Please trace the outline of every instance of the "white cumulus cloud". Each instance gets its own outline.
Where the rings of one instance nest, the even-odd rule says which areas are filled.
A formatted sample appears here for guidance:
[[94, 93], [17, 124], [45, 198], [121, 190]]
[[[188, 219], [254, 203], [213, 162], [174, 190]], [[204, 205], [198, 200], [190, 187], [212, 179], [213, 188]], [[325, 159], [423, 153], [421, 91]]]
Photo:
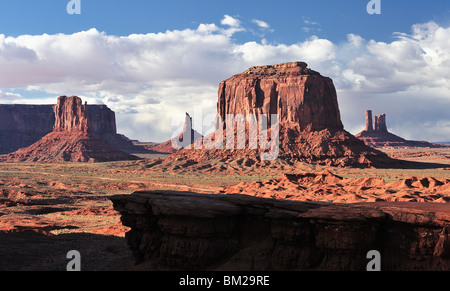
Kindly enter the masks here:
[[[432, 22], [413, 26], [410, 33], [395, 33], [396, 38], [390, 42], [367, 40], [363, 36], [349, 34], [343, 43], [334, 43], [326, 39], [315, 37], [289, 44], [251, 41], [239, 43], [232, 36], [245, 30], [240, 20], [226, 14], [219, 24], [201, 24], [195, 29], [174, 30], [166, 32], [117, 36], [93, 29], [72, 34], [5, 36], [0, 36], [0, 103], [37, 103], [37, 100], [22, 98], [9, 88], [41, 92], [56, 96], [63, 95], [80, 95], [90, 103], [104, 103], [116, 111], [119, 131], [134, 139], [149, 141], [163, 141], [168, 139], [176, 128], [175, 124], [183, 121], [185, 112], [192, 114], [199, 107], [204, 115], [216, 113], [217, 89], [220, 82], [255, 65], [263, 65], [304, 60], [313, 69], [333, 79], [338, 91], [341, 113], [346, 128], [355, 134], [364, 124], [364, 110], [373, 109], [375, 113], [388, 113], [388, 125], [400, 135], [414, 139], [442, 140], [450, 130], [446, 128], [450, 119], [446, 109], [450, 107], [450, 29]], [[271, 28], [266, 22], [252, 20], [259, 28]], [[308, 19], [308, 25], [315, 26], [319, 25]], [[440, 129], [440, 133], [430, 130], [434, 126]]]
[[3, 92], [1, 89], [0, 91], [0, 99], [2, 103], [13, 103], [20, 102], [23, 97], [20, 94], [8, 92]]
[[238, 27], [242, 24], [241, 23], [238, 19], [233, 17], [229, 15], [225, 15], [223, 19], [221, 20], [221, 24], [223, 25], [227, 25], [233, 27]]

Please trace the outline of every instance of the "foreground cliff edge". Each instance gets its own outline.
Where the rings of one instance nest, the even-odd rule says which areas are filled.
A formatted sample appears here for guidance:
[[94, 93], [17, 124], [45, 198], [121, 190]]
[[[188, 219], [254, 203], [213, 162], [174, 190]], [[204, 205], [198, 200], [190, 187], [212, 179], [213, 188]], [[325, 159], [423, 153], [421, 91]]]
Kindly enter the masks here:
[[300, 270], [365, 271], [368, 261], [366, 256], [369, 251], [375, 250], [381, 253], [381, 269], [387, 271], [448, 271], [450, 267], [450, 209], [446, 204], [428, 203], [376, 203], [342, 204], [293, 201], [260, 198], [242, 195], [214, 195], [169, 191], [144, 191], [126, 195], [118, 195], [111, 198], [115, 209], [121, 213], [121, 222], [132, 229], [125, 236], [137, 263], [136, 270], [169, 270], [188, 271], [215, 270], [238, 271], [283, 271]]

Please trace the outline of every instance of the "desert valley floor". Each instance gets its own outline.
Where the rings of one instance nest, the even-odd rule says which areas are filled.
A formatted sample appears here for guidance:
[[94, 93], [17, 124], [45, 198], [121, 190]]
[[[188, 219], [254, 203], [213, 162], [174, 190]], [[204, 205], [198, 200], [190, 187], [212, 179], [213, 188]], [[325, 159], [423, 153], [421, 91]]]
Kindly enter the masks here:
[[83, 253], [83, 270], [122, 270], [135, 268], [132, 255], [124, 238], [127, 230], [120, 221], [120, 214], [114, 210], [109, 196], [120, 194], [130, 194], [138, 190], [158, 190], [162, 189], [203, 193], [220, 193], [224, 194], [239, 193], [261, 197], [294, 200], [332, 202], [341, 203], [370, 203], [378, 201], [415, 202], [439, 203], [443, 206], [450, 202], [450, 149], [384, 149], [390, 156], [411, 161], [409, 169], [362, 169], [329, 167], [302, 163], [290, 164], [283, 161], [261, 162], [247, 157], [226, 162], [219, 160], [197, 163], [187, 160], [166, 162], [161, 157], [147, 156], [145, 160], [104, 163], [76, 164], [0, 163], [0, 270], [65, 270], [67, 262], [66, 253], [74, 249]]

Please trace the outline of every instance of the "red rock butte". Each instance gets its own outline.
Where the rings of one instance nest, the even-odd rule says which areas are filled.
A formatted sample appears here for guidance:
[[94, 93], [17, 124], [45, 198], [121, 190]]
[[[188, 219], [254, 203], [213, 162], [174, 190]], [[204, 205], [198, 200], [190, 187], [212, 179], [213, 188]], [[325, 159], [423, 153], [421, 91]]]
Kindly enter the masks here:
[[160, 144], [154, 145], [146, 148], [156, 153], [161, 153], [165, 154], [167, 153], [169, 154], [174, 153], [181, 149], [188, 147], [202, 137], [202, 135], [193, 129], [192, 117], [186, 112], [185, 120], [182, 132], [174, 138]]
[[57, 105], [54, 106], [55, 118], [55, 124], [53, 130], [55, 132], [74, 131], [78, 131], [87, 133], [89, 132], [88, 123], [88, 111], [87, 102], [83, 105], [81, 99], [75, 96], [69, 97], [64, 96], [60, 96], [58, 99]]
[[219, 84], [218, 114], [224, 121], [227, 114], [253, 114], [257, 115], [264, 114], [268, 115], [279, 114], [281, 127], [295, 127], [302, 131], [319, 131], [324, 129], [335, 130], [343, 130], [337, 99], [336, 91], [331, 79], [322, 76], [318, 73], [308, 68], [306, 63], [300, 62], [264, 66], [255, 66], [240, 74], [234, 76]]
[[[62, 115], [57, 113], [59, 120], [57, 123], [54, 110], [55, 104], [40, 105], [24, 104], [0, 104], [0, 155], [12, 153], [22, 148], [28, 147], [38, 141], [46, 135], [52, 132], [56, 123], [57, 128], [62, 129], [61, 121]], [[151, 152], [142, 147], [134, 145], [132, 141], [124, 135], [117, 133], [116, 119], [115, 112], [103, 104], [89, 104], [84, 108], [86, 106], [76, 105], [81, 110], [87, 111], [88, 122], [87, 126], [89, 133], [112, 147], [128, 153], [141, 153], [146, 154]], [[79, 116], [82, 116], [81, 111]]]
[[373, 122], [373, 114], [372, 110], [366, 110], [366, 128], [355, 136], [362, 141], [367, 145], [371, 147], [378, 148], [384, 148], [388, 147], [395, 148], [401, 147], [410, 148], [418, 147], [416, 148], [434, 148], [447, 147], [449, 146], [438, 144], [432, 143], [425, 141], [419, 141], [407, 140], [388, 131], [387, 127], [386, 118], [386, 114], [376, 115], [374, 125]]
[[89, 124], [90, 126], [87, 103], [83, 105], [81, 99], [76, 96], [68, 97], [62, 96], [58, 98], [58, 103], [54, 106], [55, 122], [52, 132], [46, 135], [40, 140], [28, 147], [20, 149], [6, 156], [5, 161], [10, 162], [48, 162], [52, 163], [67, 162], [102, 162], [122, 160], [136, 160], [138, 158], [112, 147], [90, 133]]
[[[264, 114], [269, 118], [269, 127], [272, 122], [270, 118], [273, 114], [278, 114], [279, 136], [279, 158], [333, 166], [374, 167], [385, 167], [394, 163], [388, 156], [367, 146], [361, 141], [346, 131], [341, 120], [336, 91], [332, 79], [323, 76], [319, 73], [308, 68], [307, 64], [303, 62], [292, 62], [283, 64], [260, 66], [255, 66], [220, 83], [218, 92], [217, 119], [223, 121], [225, 130], [233, 125], [226, 124], [226, 115], [253, 115], [258, 117]], [[254, 150], [243, 150], [213, 149], [209, 149], [193, 150], [184, 149], [176, 153], [170, 159], [178, 159], [182, 158], [195, 160], [231, 158], [256, 156]], [[203, 140], [214, 140], [215, 132], [212, 137], [208, 136]]]

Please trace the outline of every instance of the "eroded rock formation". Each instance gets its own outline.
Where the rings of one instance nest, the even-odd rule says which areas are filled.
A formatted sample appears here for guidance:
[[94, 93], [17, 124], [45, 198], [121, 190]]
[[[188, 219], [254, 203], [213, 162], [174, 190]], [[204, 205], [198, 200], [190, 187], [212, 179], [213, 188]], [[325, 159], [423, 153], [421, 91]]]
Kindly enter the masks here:
[[70, 97], [62, 96], [58, 98], [58, 103], [54, 106], [55, 122], [52, 132], [44, 136], [42, 139], [28, 147], [20, 149], [6, 156], [5, 161], [12, 162], [101, 162], [123, 160], [134, 160], [138, 158], [121, 151], [108, 145], [98, 138], [91, 134], [89, 127], [89, 118], [87, 104], [83, 105], [80, 98], [75, 96]]
[[[0, 154], [6, 154], [14, 152], [21, 148], [27, 147], [38, 141], [47, 134], [53, 131], [55, 124], [55, 118], [54, 105], [0, 105]], [[136, 147], [125, 137], [117, 133], [115, 114], [112, 110], [105, 105], [87, 105], [88, 122], [87, 126], [91, 134], [100, 139], [108, 145], [129, 153], [145, 151], [144, 147]], [[60, 121], [57, 127], [61, 126]]]
[[220, 83], [219, 88], [218, 114], [225, 122], [227, 114], [253, 114], [257, 116], [265, 113], [269, 118], [271, 114], [279, 114], [280, 127], [295, 127], [302, 131], [320, 131], [326, 129], [332, 131], [343, 130], [337, 99], [336, 91], [331, 79], [322, 76], [318, 73], [308, 68], [306, 63], [300, 62], [294, 62], [276, 65], [252, 67], [246, 71]]
[[147, 148], [152, 151], [158, 153], [167, 153], [169, 154], [174, 153], [181, 149], [189, 147], [198, 140], [203, 137], [200, 133], [193, 129], [193, 125], [192, 118], [187, 112], [185, 116], [185, 121], [183, 127], [182, 132], [174, 138], [160, 144], [148, 147]]
[[[293, 62], [284, 64], [253, 67], [220, 83], [218, 93], [217, 116], [216, 133], [202, 139], [204, 147], [195, 146], [196, 150], [183, 150], [175, 154], [171, 159], [179, 159], [184, 157], [194, 160], [200, 160], [206, 156], [220, 159], [227, 157], [257, 156], [258, 151], [250, 148], [248, 129], [243, 131], [235, 128], [235, 123], [229, 124], [228, 116], [252, 116], [261, 121], [263, 115], [267, 117], [268, 131], [267, 136], [272, 138], [271, 150], [275, 139], [272, 130], [279, 139], [279, 149], [278, 158], [335, 166], [376, 167], [382, 167], [394, 162], [384, 154], [367, 146], [345, 130], [341, 121], [336, 92], [332, 80], [308, 68], [306, 63], [300, 62]], [[246, 149], [235, 147], [230, 150], [226, 143], [227, 129], [235, 132], [236, 140], [241, 136], [245, 136]], [[223, 136], [223, 148], [217, 150], [217, 135]], [[265, 151], [263, 147], [259, 138], [259, 151]], [[278, 116], [278, 122], [273, 120], [274, 116]], [[275, 131], [274, 126], [280, 129]], [[251, 126], [247, 124], [247, 129]]]
[[376, 250], [381, 253], [381, 269], [385, 271], [394, 270], [431, 270], [448, 271], [450, 267], [450, 211], [446, 205], [431, 203], [405, 203], [337, 204], [291, 201], [259, 198], [241, 195], [211, 195], [165, 191], [137, 192], [131, 195], [118, 195], [111, 198], [115, 209], [121, 213], [123, 224], [132, 228], [125, 236], [140, 270], [177, 270], [181, 271], [204, 270], [249, 271], [325, 270], [338, 271], [365, 271], [368, 263], [366, 256], [369, 251]]
[[88, 108], [86, 102], [83, 106], [81, 98], [63, 96], [59, 96], [57, 103], [54, 107], [55, 119], [55, 124], [53, 128], [53, 132], [65, 132], [63, 131], [73, 132], [77, 131], [82, 132], [89, 133], [88, 124]]
[[415, 147], [428, 147], [432, 148], [447, 147], [446, 145], [442, 145], [428, 142], [424, 141], [417, 141], [407, 140], [388, 131], [387, 126], [386, 118], [386, 114], [378, 115], [375, 116], [375, 126], [373, 129], [372, 118], [372, 111], [367, 109], [366, 114], [366, 129], [356, 135], [357, 138], [363, 141], [367, 145], [371, 147], [377, 148], [392, 147], [394, 148], [399, 147], [408, 147], [406, 148]]
[[375, 118], [375, 131], [379, 132], [386, 133], [388, 132], [386, 122], [386, 114], [381, 114], [383, 115], [376, 115]]
[[366, 128], [365, 130], [370, 132], [373, 131], [373, 125], [372, 112], [371, 110], [367, 110], [366, 113]]

